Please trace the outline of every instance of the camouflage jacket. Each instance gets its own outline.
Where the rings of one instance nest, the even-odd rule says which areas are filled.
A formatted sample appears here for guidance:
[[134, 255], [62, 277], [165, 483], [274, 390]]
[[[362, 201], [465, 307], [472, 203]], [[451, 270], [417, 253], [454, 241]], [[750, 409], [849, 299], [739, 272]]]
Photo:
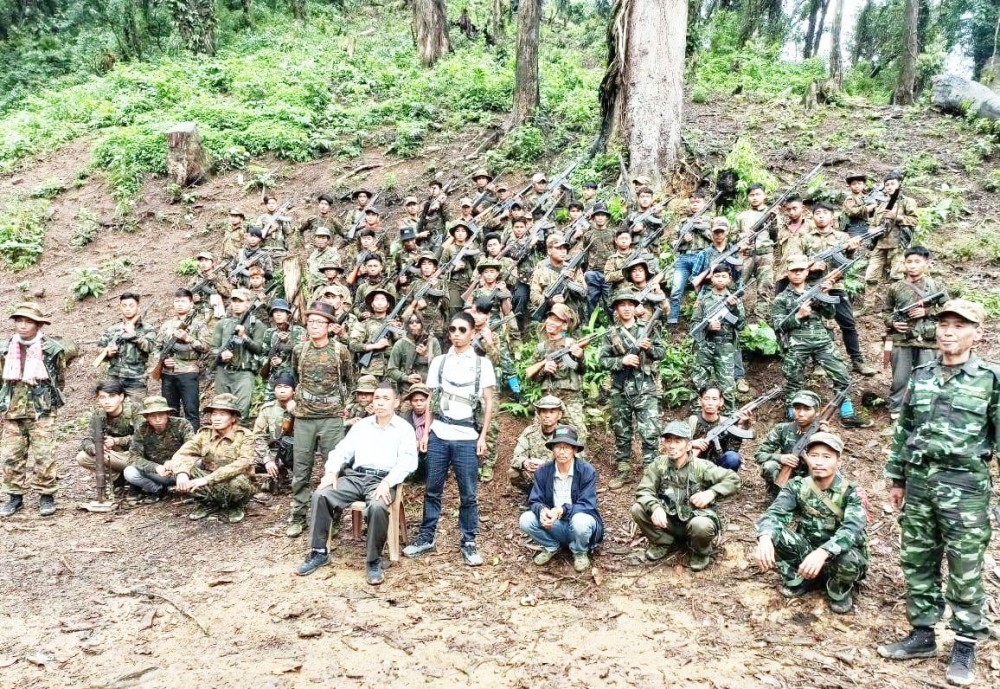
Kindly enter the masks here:
[[384, 280], [384, 276], [374, 283], [368, 279], [358, 282], [356, 288], [354, 296], [354, 314], [360, 318], [364, 319], [364, 314], [368, 312], [368, 307], [366, 303], [366, 298], [368, 294], [377, 289], [383, 289], [396, 297], [396, 291], [394, 286], [389, 284], [382, 284]]
[[172, 358], [174, 362], [174, 368], [164, 370], [165, 374], [199, 373], [199, 358], [210, 350], [210, 335], [206, 323], [198, 318], [193, 318], [185, 329], [189, 338], [187, 342], [176, 341], [169, 352], [163, 352], [164, 343], [182, 329], [185, 319], [179, 318], [172, 318], [162, 323], [158, 331], [159, 351], [159, 356], [163, 358]]
[[283, 343], [278, 336], [280, 331], [275, 325], [266, 330], [263, 343], [267, 349], [264, 356], [264, 362], [270, 357], [280, 357], [282, 361], [279, 365], [270, 367], [269, 379], [282, 372], [291, 370], [292, 349], [300, 343], [306, 342], [308, 338], [305, 328], [296, 324], [291, 324], [288, 329], [288, 337]]
[[[629, 249], [627, 253], [623, 254], [618, 251], [610, 255], [604, 265], [603, 274], [606, 281], [611, 284], [613, 290], [619, 285], [627, 280], [623, 270], [626, 261], [632, 253], [633, 249]], [[646, 252], [642, 252], [640, 257], [648, 261], [649, 272], [654, 274], [657, 270], [657, 259], [653, 254]]]
[[214, 317], [211, 301], [212, 295], [218, 295], [223, 298], [228, 298], [231, 292], [232, 286], [227, 278], [228, 274], [226, 268], [222, 268], [210, 275], [198, 273], [189, 280], [188, 287], [193, 293], [195, 308], [208, 321]]
[[407, 336], [402, 338], [393, 345], [389, 357], [387, 372], [387, 377], [394, 382], [400, 395], [404, 395], [411, 385], [406, 379], [413, 373], [419, 374], [422, 381], [426, 381], [429, 365], [433, 358], [441, 353], [441, 345], [435, 337], [431, 336], [424, 338], [427, 346], [427, 353], [423, 356], [418, 356], [416, 350], [416, 343]]
[[987, 462], [1000, 445], [1000, 367], [973, 354], [961, 367], [944, 367], [940, 358], [914, 369], [908, 385], [894, 433], [891, 451], [884, 473], [888, 479], [903, 481], [911, 467], [925, 465], [934, 468], [975, 472], [988, 472]]
[[259, 266], [264, 272], [265, 277], [270, 279], [274, 272], [274, 261], [272, 255], [262, 248], [251, 249], [244, 247], [238, 253], [231, 262], [231, 264], [220, 271], [228, 280], [230, 275], [234, 275], [235, 279], [229, 281], [236, 286], [246, 288], [249, 284], [249, 268], [253, 265]]
[[276, 216], [269, 214], [261, 214], [254, 224], [262, 230], [269, 228], [267, 234], [259, 246], [273, 256], [283, 255], [287, 249], [287, 240], [292, 228], [292, 218], [286, 215]]
[[[707, 325], [699, 334], [699, 341], [736, 343], [739, 333], [746, 324], [745, 306], [740, 300], [735, 306], [729, 306], [730, 311], [737, 317], [737, 324], [731, 324], [723, 319], [720, 319], [721, 330], [716, 331], [710, 330]], [[726, 301], [732, 294], [727, 288], [721, 294], [710, 288], [702, 291], [696, 300], [691, 321], [694, 325], [700, 322], [721, 303]]]
[[[763, 216], [764, 212], [752, 209], [748, 209], [738, 214], [735, 219], [735, 228], [737, 239], [741, 239], [744, 234]], [[775, 244], [773, 232], [776, 232], [773, 222], [768, 231], [760, 233], [757, 238], [754, 245], [748, 253], [756, 255], [767, 255], [772, 252]]]
[[911, 329], [906, 333], [901, 333], [892, 328], [893, 314], [895, 310], [900, 309], [938, 291], [939, 287], [933, 278], [925, 277], [915, 284], [903, 279], [892, 284], [882, 297], [882, 308], [885, 323], [893, 341], [896, 345], [932, 349], [936, 349], [936, 315], [941, 305], [926, 307], [927, 315], [919, 319], [907, 320]]
[[145, 382], [147, 362], [150, 356], [156, 353], [158, 349], [155, 330], [141, 322], [136, 325], [134, 335], [126, 336], [124, 332], [124, 324], [118, 323], [110, 327], [97, 341], [98, 348], [103, 348], [112, 343], [117, 343], [118, 351], [116, 355], [104, 358], [108, 366], [106, 372], [109, 377], [125, 381], [136, 381]]
[[254, 452], [258, 463], [266, 463], [274, 454], [273, 447], [283, 436], [283, 422], [294, 415], [287, 411], [278, 400], [272, 400], [262, 405], [255, 420], [253, 428], [253, 438]]
[[295, 396], [296, 406], [294, 412], [295, 418], [327, 418], [339, 415], [344, 409], [348, 401], [347, 394], [353, 380], [353, 369], [351, 353], [347, 346], [335, 339], [330, 338], [327, 345], [321, 348], [316, 347], [310, 340], [294, 346], [292, 356], [292, 368], [298, 381]]
[[[536, 377], [544, 394], [554, 394], [563, 398], [567, 391], [574, 392], [579, 392], [582, 385], [582, 377], [586, 362], [574, 358], [568, 353], [557, 362], [558, 368], [556, 372], [552, 374], [541, 372]], [[570, 346], [574, 338], [564, 337], [554, 342], [543, 335], [537, 344], [529, 366], [540, 362], [548, 353]]]
[[524, 462], [529, 459], [540, 460], [544, 462], [552, 461], [552, 451], [546, 447], [546, 442], [553, 436], [545, 434], [540, 424], [536, 422], [525, 428], [520, 435], [516, 443], [511, 461], [511, 468], [518, 470], [523, 469]]
[[[560, 275], [565, 268], [555, 268], [547, 258], [538, 264], [533, 272], [530, 288], [530, 302], [533, 309], [543, 303], [545, 290], [558, 281]], [[583, 275], [583, 270], [578, 268], [574, 273], [573, 277], [564, 282], [564, 288], [562, 293], [568, 306], [578, 305], [585, 301], [587, 293]]]
[[[758, 447], [755, 456], [756, 462], [763, 468], [767, 468], [776, 471], [780, 471], [780, 454], [789, 454], [802, 435], [794, 421], [778, 423], [769, 431]], [[809, 472], [805, 461], [800, 461], [798, 465], [793, 471], [793, 475], [802, 476]]]
[[149, 424], [144, 421], [140, 420], [131, 441], [128, 461], [130, 465], [141, 471], [148, 473], [154, 473], [158, 466], [164, 464], [171, 459], [182, 446], [194, 436], [194, 431], [190, 423], [185, 419], [177, 417], [171, 417], [166, 428], [163, 433], [156, 433]]
[[646, 468], [636, 492], [636, 501], [650, 514], [661, 505], [668, 514], [686, 523], [694, 516], [715, 515], [714, 503], [703, 509], [695, 508], [690, 503], [691, 495], [711, 489], [720, 499], [737, 493], [741, 487], [741, 478], [736, 472], [720, 467], [709, 461], [692, 456], [680, 469], [666, 455], [659, 455]]
[[665, 356], [666, 348], [657, 328], [650, 335], [652, 346], [648, 351], [639, 350], [640, 364], [639, 368], [624, 367], [623, 359], [638, 341], [646, 324], [636, 320], [630, 329], [621, 324], [617, 324], [608, 329], [603, 338], [600, 353], [600, 364], [603, 369], [610, 371], [613, 389], [632, 394], [655, 393], [659, 362]]
[[[229, 361], [224, 363], [220, 362], [219, 366], [232, 370], [257, 372], [259, 368], [259, 357], [266, 353], [264, 347], [264, 338], [266, 330], [264, 324], [252, 315], [247, 321], [245, 327], [247, 336], [239, 343], [232, 346], [233, 357]], [[218, 322], [213, 330], [211, 356], [216, 358], [231, 342], [236, 328], [241, 318], [229, 317]]]
[[[894, 207], [897, 212], [897, 217], [889, 221], [889, 230], [879, 238], [875, 246], [876, 249], [904, 248], [909, 245], [912, 233], [918, 223], [916, 201], [912, 198], [900, 194]], [[877, 227], [883, 224], [883, 217], [887, 201], [876, 208], [872, 225]]]
[[616, 251], [614, 243], [614, 235], [617, 227], [610, 224], [601, 229], [593, 225], [588, 231], [585, 242], [591, 242], [586, 264], [590, 270], [602, 271], [608, 260]]
[[[449, 299], [448, 294], [449, 288], [447, 283], [442, 280], [438, 280], [437, 284], [429, 289], [422, 298], [426, 306], [422, 308], [412, 303], [407, 308], [407, 313], [413, 308], [423, 322], [425, 331], [436, 336], [442, 335], [450, 314]], [[415, 293], [427, 284], [427, 279], [419, 278], [412, 282], [410, 293]]]
[[189, 475], [194, 468], [198, 467], [203, 471], [209, 485], [219, 484], [250, 473], [255, 462], [252, 431], [244, 427], [236, 425], [228, 436], [219, 435], [216, 431], [210, 428], [202, 428], [176, 452], [168, 464], [175, 474], [185, 473]]
[[95, 446], [94, 437], [98, 420], [103, 418], [103, 432], [105, 439], [111, 439], [113, 450], [129, 450], [133, 435], [143, 420], [130, 400], [126, 398], [123, 403], [122, 413], [115, 417], [108, 417], [104, 411], [98, 408], [92, 411], [88, 427], [89, 433], [81, 442], [81, 449], [92, 457], [95, 453]]
[[866, 194], [854, 194], [848, 193], [844, 200], [841, 211], [847, 220], [844, 227], [845, 231], [848, 227], [862, 227], [866, 232], [870, 223], [875, 207], [873, 204], [866, 205]]
[[772, 304], [773, 327], [780, 337], [786, 338], [785, 348], [798, 344], [813, 345], [832, 342], [830, 333], [825, 322], [835, 317], [835, 305], [815, 300], [811, 302], [812, 313], [805, 319], [800, 319], [795, 312], [795, 304], [805, 290], [799, 292], [790, 285], [786, 289], [777, 295]]
[[329, 244], [324, 250], [314, 249], [310, 254], [307, 260], [307, 266], [309, 285], [310, 290], [326, 283], [326, 277], [320, 270], [321, 267], [328, 264], [340, 264], [342, 259], [339, 249]]
[[787, 220], [780, 225], [777, 231], [776, 250], [777, 265], [775, 267], [775, 275], [782, 278], [787, 270], [787, 261], [791, 256], [800, 255], [811, 255], [804, 246], [807, 236], [815, 230], [810, 219], [803, 217], [795, 228], [791, 227]]
[[685, 234], [691, 235], [691, 241], [684, 241], [683, 237], [679, 235], [679, 230], [687, 223], [688, 217], [679, 223], [675, 231], [674, 240], [680, 240], [677, 254], [682, 255], [690, 253], [697, 253], [705, 249], [711, 244], [710, 235], [711, 224], [703, 218], [695, 219]]
[[[64, 399], [61, 391], [65, 384], [65, 374], [70, 358], [66, 348], [59, 339], [42, 334], [42, 350], [45, 368], [49, 376], [48, 380], [40, 381], [33, 385], [23, 381], [15, 381], [3, 380], [0, 384], [0, 413], [4, 414], [4, 418], [13, 420], [20, 419], [37, 418], [49, 415], [64, 404]], [[11, 341], [6, 339], [0, 343], [0, 371], [5, 364]], [[20, 359], [25, 362], [25, 355]]]
[[[375, 343], [377, 336], [386, 322], [386, 318], [377, 318], [373, 316], [366, 320], [358, 321], [351, 330], [349, 341], [349, 350], [358, 357], [365, 353], [365, 345]], [[365, 368], [359, 367], [359, 375], [368, 374], [375, 375], [378, 379], [383, 377], [387, 374], [389, 356], [391, 352], [391, 345], [395, 338], [391, 331], [386, 336], [390, 343], [390, 347], [379, 350], [373, 350], [369, 366]]]
[[[813, 549], [822, 548], [832, 556], [837, 556], [855, 547], [865, 549], [867, 516], [858, 488], [838, 473], [827, 490], [821, 491], [810, 476], [791, 478], [757, 522], [757, 536], [769, 535], [776, 542], [783, 529], [790, 527], [794, 521], [798, 522], [796, 531]], [[825, 497], [826, 502], [814, 491], [813, 487]], [[826, 501], [839, 509], [839, 515]]]
[[[475, 247], [470, 246], [465, 255], [453, 265], [449, 273], [445, 276], [449, 282], [459, 287], [460, 291], [464, 291], [469, 285], [474, 276], [473, 271], [475, 265], [478, 259], [476, 253], [469, 253], [469, 251], [474, 251]], [[445, 247], [442, 251], [440, 261], [442, 266], [448, 264], [459, 252], [465, 245], [461, 246], [453, 243]]]

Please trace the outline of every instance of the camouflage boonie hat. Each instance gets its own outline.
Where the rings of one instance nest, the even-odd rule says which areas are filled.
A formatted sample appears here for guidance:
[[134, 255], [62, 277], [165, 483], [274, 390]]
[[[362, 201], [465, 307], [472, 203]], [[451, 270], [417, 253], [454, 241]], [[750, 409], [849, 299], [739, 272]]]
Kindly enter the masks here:
[[554, 316], [567, 324], [567, 330], [571, 330], [577, 325], [577, 316], [576, 311], [568, 306], [564, 303], [556, 303], [551, 306], [549, 313], [549, 315]]
[[374, 393], [378, 386], [378, 379], [373, 375], [364, 375], [359, 378], [354, 393]]
[[810, 262], [808, 258], [799, 254], [798, 256], [793, 256], [788, 259], [786, 270], [790, 271], [795, 270], [804, 270], [809, 268]]
[[144, 399], [139, 414], [144, 415], [161, 412], [174, 412], [177, 410], [170, 406], [165, 397], [159, 396], [149, 396]]
[[251, 302], [253, 299], [253, 294], [248, 290], [243, 288], [239, 288], [232, 291], [230, 298], [232, 300], [237, 300], [247, 302]]
[[836, 451], [839, 456], [843, 451], [844, 445], [842, 439], [838, 436], [834, 434], [826, 432], [818, 432], [811, 435], [806, 445], [806, 451], [814, 444], [822, 444], [827, 446]]
[[210, 260], [214, 262], [216, 260], [213, 254], [207, 251], [204, 251], [197, 254], [195, 258], [197, 260], [201, 259], [205, 259]]
[[617, 303], [624, 301], [628, 301], [635, 304], [639, 304], [638, 294], [634, 292], [626, 290], [620, 290], [614, 294], [611, 301], [611, 305], [612, 309]]
[[479, 168], [472, 173], [471, 178], [474, 180], [481, 177], [487, 177], [488, 181], [492, 181], [493, 177], [489, 174], [487, 170], [483, 168]]
[[468, 234], [470, 230], [468, 224], [460, 220], [456, 220], [449, 224], [447, 230], [450, 235], [454, 236], [455, 232], [458, 228], [464, 228]]
[[432, 252], [427, 251], [420, 254], [417, 261], [417, 265], [426, 260], [432, 261], [435, 265], [439, 265], [440, 261], [438, 257]]
[[245, 213], [241, 209], [233, 207], [228, 211], [228, 215], [233, 216], [237, 216], [245, 219], [246, 217]]
[[821, 400], [817, 394], [811, 391], [805, 390], [797, 392], [790, 402], [791, 406], [800, 405], [807, 406], [813, 409], [819, 408], [821, 404]]
[[404, 205], [419, 204], [419, 200], [417, 197], [413, 196], [409, 196], [404, 199]]
[[671, 421], [666, 426], [662, 432], [660, 437], [671, 436], [686, 439], [691, 439], [692, 433], [690, 426], [688, 423], [680, 421]]
[[554, 395], [545, 395], [535, 402], [533, 406], [537, 409], [560, 409], [565, 412], [565, 406], [561, 399]]
[[569, 247], [569, 246], [563, 234], [559, 232], [550, 233], [546, 240], [546, 247], [561, 246]]
[[396, 297], [390, 292], [382, 288], [377, 288], [369, 292], [365, 297], [365, 304], [370, 310], [372, 307], [372, 303], [375, 297], [380, 294], [385, 296], [389, 306], [387, 308], [391, 310], [394, 306], [396, 302]]
[[214, 396], [210, 404], [205, 407], [206, 411], [221, 410], [234, 412], [237, 416], [241, 413], [238, 404], [238, 399], [235, 395], [228, 393], [225, 393]]
[[643, 266], [646, 270], [648, 274], [652, 272], [649, 263], [648, 257], [638, 256], [626, 264], [622, 268], [623, 271], [628, 271], [637, 266]]
[[944, 304], [937, 315], [938, 319], [949, 313], [957, 315], [972, 323], [979, 325], [985, 322], [986, 318], [985, 310], [980, 304], [964, 299], [951, 299]]
[[497, 270], [501, 270], [502, 266], [499, 260], [491, 258], [484, 258], [476, 267], [476, 271], [480, 273], [489, 268], [492, 268]]
[[319, 272], [323, 272], [327, 270], [336, 270], [342, 272], [346, 272], [343, 266], [337, 263], [332, 260], [327, 260], [322, 263], [318, 268]]
[[729, 221], [726, 217], [722, 216], [718, 216], [713, 219], [712, 224], [712, 230], [719, 229], [719, 228], [724, 229], [728, 231], [730, 229], [730, 225]]
[[332, 233], [328, 228], [324, 227], [320, 227], [315, 230], [314, 235], [315, 237], [319, 237], [324, 236], [328, 238], [332, 238]]
[[49, 324], [52, 322], [43, 315], [38, 304], [34, 302], [22, 302], [16, 306], [14, 312], [10, 315], [10, 319], [22, 318], [26, 318], [40, 324]]
[[531, 179], [532, 183], [546, 182], [548, 181], [547, 176], [543, 173], [539, 172], [534, 174]]
[[552, 436], [545, 444], [547, 448], [552, 449], [554, 445], [561, 443], [569, 444], [579, 450], [584, 448], [584, 444], [579, 438], [577, 430], [574, 426], [562, 425], [555, 429]]
[[414, 394], [422, 394], [430, 398], [430, 390], [422, 383], [418, 383], [410, 386], [406, 394], [403, 396], [403, 400], [409, 400]]

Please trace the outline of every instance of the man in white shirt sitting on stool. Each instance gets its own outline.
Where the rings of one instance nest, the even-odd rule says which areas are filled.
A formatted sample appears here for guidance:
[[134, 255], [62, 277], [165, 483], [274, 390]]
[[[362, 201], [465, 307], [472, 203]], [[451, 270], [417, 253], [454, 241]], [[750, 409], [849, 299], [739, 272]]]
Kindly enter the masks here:
[[310, 534], [311, 549], [306, 561], [296, 569], [298, 575], [305, 576], [330, 562], [327, 544], [332, 524], [339, 522], [343, 510], [356, 501], [365, 500], [368, 526], [367, 543], [367, 582], [372, 585], [382, 584], [384, 576], [380, 557], [387, 539], [391, 505], [397, 488], [417, 467], [417, 448], [414, 430], [410, 424], [394, 414], [399, 402], [392, 384], [384, 383], [375, 390], [372, 404], [374, 414], [355, 423], [345, 438], [330, 452], [323, 477], [312, 497]]

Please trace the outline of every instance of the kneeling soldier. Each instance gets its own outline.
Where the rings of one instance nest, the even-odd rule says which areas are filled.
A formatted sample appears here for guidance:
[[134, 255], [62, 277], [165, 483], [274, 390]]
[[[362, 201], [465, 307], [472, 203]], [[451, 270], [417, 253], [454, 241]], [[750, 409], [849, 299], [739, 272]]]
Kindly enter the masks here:
[[[806, 593], [813, 584], [825, 579], [825, 589], [830, 608], [835, 613], [847, 613], [853, 609], [853, 588], [866, 572], [868, 561], [866, 534], [867, 515], [858, 488], [839, 473], [840, 457], [843, 450], [843, 441], [832, 433], [820, 432], [811, 436], [805, 454], [810, 476], [791, 478], [757, 523], [758, 541], [757, 560], [763, 570], [777, 567], [784, 583], [780, 593], [788, 597], [798, 597]], [[789, 527], [797, 519], [798, 527], [794, 530]]]
[[741, 488], [741, 478], [736, 472], [718, 466], [709, 461], [693, 456], [691, 450], [691, 429], [687, 423], [676, 421], [668, 423], [663, 434], [663, 453], [648, 465], [636, 493], [636, 502], [631, 509], [632, 517], [651, 544], [644, 556], [652, 561], [663, 559], [677, 540], [687, 541], [691, 551], [690, 568], [696, 572], [705, 569], [711, 561], [712, 542], [722, 526], [717, 513], [710, 506], [716, 499], [735, 494]]
[[174, 415], [177, 410], [169, 406], [165, 398], [160, 396], [150, 396], [145, 399], [139, 412], [145, 421], [137, 425], [129, 446], [128, 465], [124, 467], [123, 476], [128, 483], [142, 490], [145, 496], [143, 502], [156, 502], [164, 497], [169, 487], [174, 485], [175, 481], [168, 473], [164, 466], [185, 443], [193, 437], [194, 431], [189, 421]]

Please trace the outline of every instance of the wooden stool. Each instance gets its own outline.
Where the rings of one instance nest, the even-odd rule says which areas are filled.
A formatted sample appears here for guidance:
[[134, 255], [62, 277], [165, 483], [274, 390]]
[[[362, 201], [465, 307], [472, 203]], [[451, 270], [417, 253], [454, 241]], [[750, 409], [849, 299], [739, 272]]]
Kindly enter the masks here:
[[[403, 485], [399, 484], [396, 488], [396, 495], [390, 506], [390, 510], [387, 539], [390, 561], [395, 562], [399, 560], [400, 546], [406, 544], [406, 522], [405, 509], [402, 502], [403, 498]], [[362, 501], [356, 501], [350, 505], [352, 525], [352, 532], [354, 540], [360, 540], [362, 536], [362, 521], [363, 513], [366, 508], [366, 503]]]

